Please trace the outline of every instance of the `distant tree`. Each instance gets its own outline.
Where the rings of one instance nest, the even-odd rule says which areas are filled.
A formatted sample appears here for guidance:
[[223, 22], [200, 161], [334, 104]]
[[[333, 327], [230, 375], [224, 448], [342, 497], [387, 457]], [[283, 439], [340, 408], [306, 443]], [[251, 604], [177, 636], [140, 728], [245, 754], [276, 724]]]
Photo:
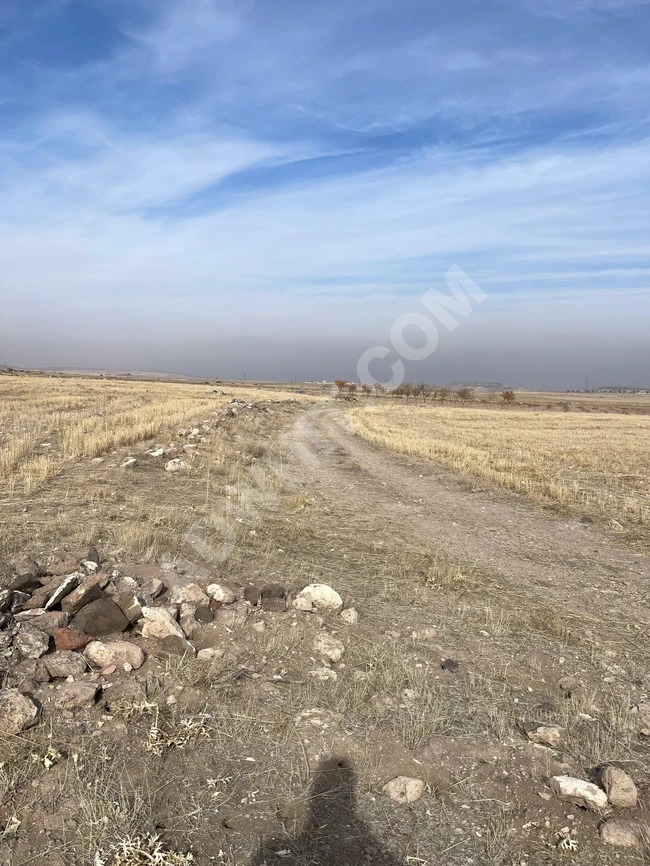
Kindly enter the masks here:
[[400, 397], [404, 396], [405, 392], [404, 391], [404, 385], [403, 383], [393, 388], [391, 392], [392, 396], [399, 397]]
[[503, 391], [501, 395], [502, 399], [504, 403], [509, 404], [515, 401], [515, 394], [513, 390], [509, 389]]
[[437, 393], [441, 403], [444, 403], [446, 399], [450, 397], [451, 393], [451, 389], [447, 386], [442, 386]]
[[408, 404], [409, 398], [415, 394], [415, 387], [416, 387], [413, 383], [409, 382], [405, 382], [402, 386], [403, 393], [406, 398]]
[[457, 396], [458, 400], [464, 403], [472, 401], [474, 398], [474, 389], [470, 387], [461, 387], [457, 392]]
[[349, 394], [351, 395], [357, 392], [357, 387], [356, 383], [352, 383], [347, 383], [347, 389]]
[[432, 396], [433, 392], [433, 386], [427, 383], [421, 382], [416, 386], [418, 394], [422, 399], [424, 405], [428, 397]]
[[386, 389], [384, 385], [383, 384], [379, 382], [375, 382], [374, 385], [374, 389], [377, 396], [379, 396], [385, 393]]
[[346, 380], [339, 379], [334, 382], [338, 392], [338, 396], [341, 396], [343, 392], [347, 385], [347, 384]]
[[369, 384], [365, 383], [362, 386], [362, 390], [367, 397], [369, 397], [370, 396], [372, 392], [372, 388]]

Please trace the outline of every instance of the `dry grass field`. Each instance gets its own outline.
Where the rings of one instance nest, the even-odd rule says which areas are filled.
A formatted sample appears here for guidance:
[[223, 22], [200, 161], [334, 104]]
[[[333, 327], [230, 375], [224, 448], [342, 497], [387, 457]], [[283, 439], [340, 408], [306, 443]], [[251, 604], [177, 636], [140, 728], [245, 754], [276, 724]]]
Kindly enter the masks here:
[[408, 405], [387, 401], [351, 409], [348, 413], [357, 432], [374, 444], [437, 462], [469, 478], [483, 479], [525, 496], [576, 513], [586, 514], [603, 520], [614, 519], [630, 530], [647, 537], [650, 526], [650, 417], [644, 415], [557, 413], [510, 409], [503, 411], [469, 407]]
[[[636, 865], [644, 851], [607, 846], [598, 836], [603, 818], [622, 817], [649, 824], [650, 760], [644, 726], [650, 726], [650, 690], [645, 556], [611, 545], [597, 527], [545, 512], [499, 490], [499, 484], [467, 486], [460, 464], [442, 476], [422, 471], [426, 460], [448, 464], [443, 454], [402, 453], [350, 434], [346, 403], [284, 389], [208, 385], [16, 376], [0, 378], [2, 464], [0, 557], [18, 566], [25, 553], [44, 563], [77, 563], [96, 544], [110, 599], [125, 591], [175, 615], [194, 646], [190, 654], [171, 652], [137, 620], [112, 639], [144, 651], [142, 667], [88, 665], [82, 674], [34, 678], [58, 656], [51, 643], [40, 658], [22, 658], [14, 639], [39, 619], [9, 619], [0, 631], [3, 688], [19, 688], [43, 705], [40, 723], [17, 734], [0, 734], [0, 865], [5, 866], [329, 866], [363, 862], [379, 866]], [[585, 422], [637, 424], [643, 417], [412, 406], [364, 400], [348, 407], [357, 428], [377, 418], [377, 429], [403, 437], [426, 417], [431, 428], [447, 417], [445, 443], [492, 450], [505, 460], [509, 441], [520, 441], [518, 462], [509, 471], [542, 483], [555, 460], [563, 479], [595, 480], [595, 458], [584, 464], [562, 457], [561, 439], [598, 436]], [[550, 794], [549, 778], [560, 773], [597, 781], [599, 766], [616, 761], [640, 787], [638, 808], [589, 812]], [[311, 582], [323, 582], [337, 590], [358, 619], [296, 610], [290, 602]], [[216, 606], [212, 623], [199, 623], [197, 603], [178, 603], [175, 593], [194, 582], [206, 593], [213, 580], [231, 589], [238, 600]], [[245, 600], [246, 587], [272, 583], [285, 587], [290, 605], [278, 610]], [[386, 796], [385, 784], [398, 776], [416, 777], [423, 785], [420, 799], [405, 805]], [[60, 702], [64, 690], [95, 683], [98, 693], [75, 709]], [[561, 745], [549, 749], [527, 736], [541, 725], [561, 726]], [[629, 463], [629, 440], [644, 434], [618, 431], [616, 473]], [[532, 474], [535, 429], [547, 439], [547, 454]], [[608, 512], [631, 525], [609, 482]], [[154, 578], [166, 587], [153, 601], [146, 594]], [[186, 464], [176, 472], [164, 470], [170, 456]], [[225, 556], [211, 558], [226, 536], [230, 543]], [[193, 654], [201, 647], [216, 651], [206, 659]]]
[[[120, 464], [133, 455], [142, 456], [153, 444], [173, 441], [180, 429], [202, 423], [225, 411], [233, 398], [268, 406], [278, 402], [288, 405], [308, 404], [315, 398], [286, 390], [227, 387], [227, 397], [214, 393], [214, 386], [182, 383], [117, 381], [70, 377], [0, 376], [0, 538], [0, 556], [11, 554], [25, 545], [57, 544], [80, 536], [102, 538], [114, 546], [124, 546], [131, 554], [157, 556], [162, 541], [170, 548], [177, 544], [188, 524], [185, 500], [168, 501], [164, 485], [169, 479], [154, 475], [146, 485], [140, 477], [130, 478]], [[210, 496], [210, 485], [216, 498], [222, 495], [222, 484], [236, 479], [238, 471], [263, 453], [268, 432], [259, 414], [243, 417], [235, 432], [224, 435], [203, 449], [203, 460], [193, 462], [185, 473]]]

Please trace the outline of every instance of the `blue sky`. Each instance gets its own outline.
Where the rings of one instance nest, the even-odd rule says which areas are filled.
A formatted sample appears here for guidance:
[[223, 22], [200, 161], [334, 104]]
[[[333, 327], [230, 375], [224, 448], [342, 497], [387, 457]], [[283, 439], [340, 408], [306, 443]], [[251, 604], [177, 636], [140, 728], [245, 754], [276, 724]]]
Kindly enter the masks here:
[[161, 369], [267, 377], [352, 377], [357, 354], [372, 343], [386, 342], [395, 316], [419, 308], [419, 297], [456, 263], [488, 293], [488, 301], [442, 342], [435, 358], [412, 376], [437, 380], [502, 378], [517, 384], [571, 386], [591, 380], [641, 380], [649, 385], [650, 187], [650, 3], [645, 0], [460, 0], [456, 2], [293, 0], [40, 0], [36, 3], [3, 0], [0, 17], [0, 361], [25, 365]]

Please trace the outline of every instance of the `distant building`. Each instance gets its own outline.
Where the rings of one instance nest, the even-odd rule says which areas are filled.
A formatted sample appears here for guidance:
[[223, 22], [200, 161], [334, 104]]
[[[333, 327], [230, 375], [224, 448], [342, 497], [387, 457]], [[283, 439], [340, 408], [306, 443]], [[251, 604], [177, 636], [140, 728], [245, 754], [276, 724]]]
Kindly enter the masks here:
[[620, 386], [608, 386], [596, 389], [595, 393], [629, 394], [640, 395], [646, 395], [650, 394], [650, 389], [638, 387]]

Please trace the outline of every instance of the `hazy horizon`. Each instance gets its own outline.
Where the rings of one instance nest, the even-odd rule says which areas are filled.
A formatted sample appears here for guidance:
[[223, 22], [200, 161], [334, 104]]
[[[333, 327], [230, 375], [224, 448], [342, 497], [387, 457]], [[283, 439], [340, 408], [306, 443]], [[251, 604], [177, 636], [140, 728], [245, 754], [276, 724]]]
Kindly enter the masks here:
[[[0, 11], [0, 362], [20, 367], [160, 370], [198, 376], [271, 380], [357, 378], [357, 359], [370, 346], [390, 347], [386, 362], [373, 361], [372, 374], [387, 379], [395, 354], [390, 331], [398, 317], [423, 314], [422, 295], [431, 287], [448, 292], [444, 275], [455, 264], [488, 295], [452, 332], [440, 329], [439, 346], [426, 360], [404, 362], [407, 378], [429, 381], [499, 381], [518, 387], [564, 390], [613, 385], [650, 386], [650, 259], [649, 0], [500, 0], [488, 6], [467, 0], [451, 5], [329, 2], [189, 0], [103, 0], [91, 5], [71, 0], [45, 0], [36, 7], [6, 0]], [[411, 327], [409, 342], [421, 346], [422, 334]]]

